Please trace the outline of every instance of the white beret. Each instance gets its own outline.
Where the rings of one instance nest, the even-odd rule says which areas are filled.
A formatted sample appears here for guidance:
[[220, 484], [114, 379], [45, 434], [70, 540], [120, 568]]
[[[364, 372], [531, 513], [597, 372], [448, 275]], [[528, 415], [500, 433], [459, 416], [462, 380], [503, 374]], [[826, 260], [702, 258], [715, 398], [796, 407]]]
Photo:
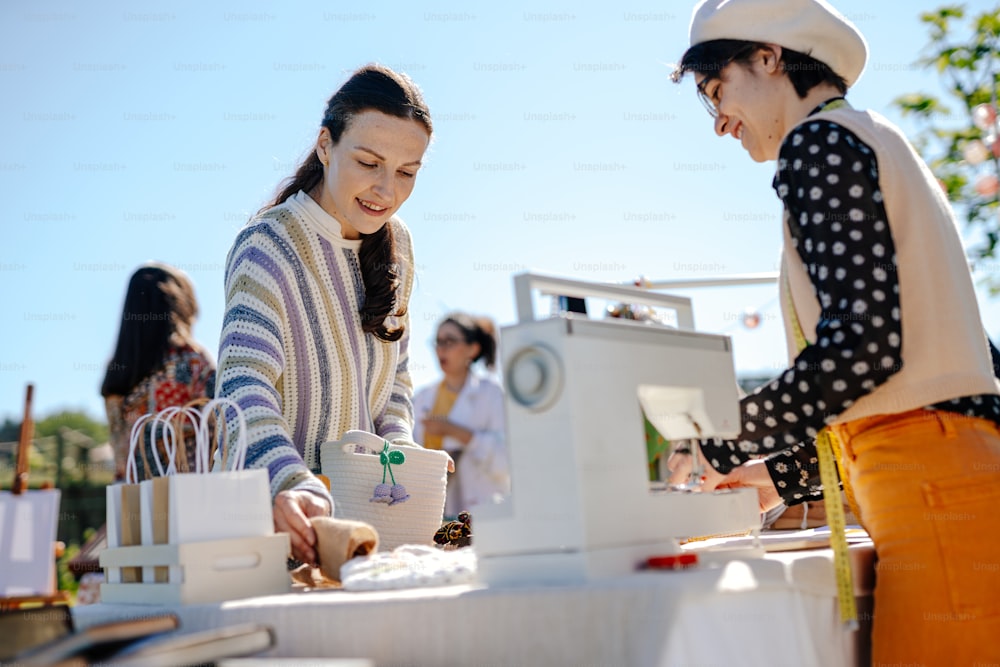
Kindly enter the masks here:
[[856, 82], [864, 70], [868, 53], [867, 43], [857, 27], [824, 0], [703, 0], [694, 8], [689, 33], [691, 46], [712, 40], [731, 39], [776, 44], [810, 56], [826, 64], [850, 86]]

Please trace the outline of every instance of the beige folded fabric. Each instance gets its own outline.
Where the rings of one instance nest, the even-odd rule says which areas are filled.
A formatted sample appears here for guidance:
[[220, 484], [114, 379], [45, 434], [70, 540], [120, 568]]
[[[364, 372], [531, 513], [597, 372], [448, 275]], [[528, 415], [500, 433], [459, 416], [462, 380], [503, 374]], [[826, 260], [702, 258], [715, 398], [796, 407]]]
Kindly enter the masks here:
[[301, 585], [309, 589], [341, 588], [339, 582], [335, 582], [324, 579], [318, 568], [313, 568], [311, 565], [303, 563], [298, 567], [289, 571], [294, 587]]
[[372, 526], [364, 522], [323, 517], [314, 517], [310, 519], [317, 536], [317, 553], [320, 572], [327, 579], [340, 582], [341, 578], [340, 571], [341, 565], [355, 557], [368, 555], [377, 551], [379, 539], [378, 534]]

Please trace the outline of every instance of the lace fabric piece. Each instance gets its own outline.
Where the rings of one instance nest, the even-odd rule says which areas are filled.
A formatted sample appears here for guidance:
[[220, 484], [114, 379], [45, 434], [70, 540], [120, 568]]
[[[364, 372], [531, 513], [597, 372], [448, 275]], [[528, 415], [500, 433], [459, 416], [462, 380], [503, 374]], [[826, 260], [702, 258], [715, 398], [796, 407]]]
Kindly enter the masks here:
[[477, 575], [477, 560], [473, 546], [449, 551], [421, 545], [402, 545], [390, 552], [381, 552], [369, 556], [355, 558], [341, 565], [342, 586], [344, 590], [365, 591], [451, 585], [473, 583]]

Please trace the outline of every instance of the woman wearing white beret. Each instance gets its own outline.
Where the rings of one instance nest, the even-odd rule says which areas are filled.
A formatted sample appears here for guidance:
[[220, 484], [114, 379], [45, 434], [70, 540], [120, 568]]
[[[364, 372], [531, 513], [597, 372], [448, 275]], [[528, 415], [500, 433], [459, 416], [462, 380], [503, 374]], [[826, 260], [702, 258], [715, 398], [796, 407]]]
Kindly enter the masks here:
[[[690, 44], [673, 78], [693, 72], [698, 94], [714, 120], [715, 133], [738, 140], [754, 161], [777, 161], [773, 186], [785, 209], [780, 290], [790, 361], [788, 370], [741, 401], [742, 431], [737, 440], [701, 443], [708, 467], [707, 489], [721, 484], [758, 487], [763, 508], [800, 502], [821, 493], [816, 442], [829, 436], [840, 456], [846, 490], [855, 498], [860, 518], [873, 539], [879, 557], [873, 625], [873, 664], [967, 665], [1000, 661], [1000, 387], [995, 379], [973, 285], [953, 213], [936, 179], [899, 130], [877, 113], [853, 109], [843, 96], [862, 74], [867, 58], [867, 43], [854, 25], [823, 0], [705, 0], [696, 6], [690, 28]], [[670, 466], [683, 474], [683, 455]]]

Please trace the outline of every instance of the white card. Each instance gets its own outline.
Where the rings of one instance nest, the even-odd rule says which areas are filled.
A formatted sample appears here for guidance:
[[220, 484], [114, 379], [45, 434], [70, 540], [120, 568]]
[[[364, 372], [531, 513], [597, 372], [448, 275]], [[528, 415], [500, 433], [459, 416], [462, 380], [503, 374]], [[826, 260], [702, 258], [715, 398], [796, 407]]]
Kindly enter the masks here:
[[51, 595], [55, 593], [55, 559], [54, 544], [56, 540], [60, 497], [59, 489], [28, 491], [16, 496], [8, 492], [0, 492], [0, 596], [26, 595]]

